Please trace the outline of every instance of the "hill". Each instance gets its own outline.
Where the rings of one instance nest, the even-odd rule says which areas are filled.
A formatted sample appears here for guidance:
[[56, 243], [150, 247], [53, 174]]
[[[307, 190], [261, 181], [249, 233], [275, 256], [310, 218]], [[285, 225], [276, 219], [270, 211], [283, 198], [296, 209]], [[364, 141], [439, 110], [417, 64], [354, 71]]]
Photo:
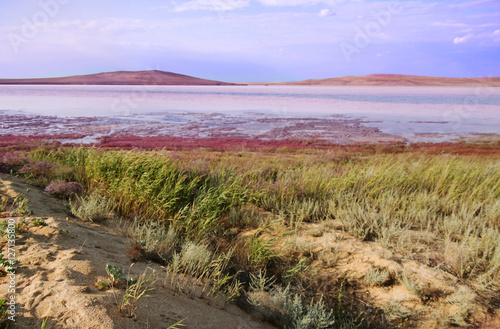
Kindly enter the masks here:
[[231, 85], [233, 84], [218, 81], [203, 79], [185, 75], [155, 70], [148, 71], [124, 71], [110, 72], [86, 75], [80, 75], [64, 77], [46, 78], [18, 79], [0, 79], [0, 84], [34, 84], [69, 85], [156, 85]]
[[311, 79], [302, 81], [278, 83], [276, 84], [297, 85], [314, 85], [337, 86], [480, 86], [500, 86], [500, 77], [465, 78], [455, 78], [435, 77], [392, 74], [372, 74], [374, 75], [360, 76], [349, 76], [336, 78], [318, 79]]

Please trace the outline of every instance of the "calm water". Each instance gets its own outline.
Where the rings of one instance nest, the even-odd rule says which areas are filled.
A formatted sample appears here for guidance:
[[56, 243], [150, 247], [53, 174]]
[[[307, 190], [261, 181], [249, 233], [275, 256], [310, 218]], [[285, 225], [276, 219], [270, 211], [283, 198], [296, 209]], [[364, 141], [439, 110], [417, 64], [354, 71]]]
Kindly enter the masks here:
[[63, 117], [98, 116], [112, 117], [118, 119], [166, 120], [172, 122], [183, 119], [178, 113], [226, 113], [251, 120], [252, 115], [275, 117], [312, 117], [317, 118], [338, 115], [362, 119], [365, 125], [380, 128], [382, 131], [401, 135], [419, 133], [500, 133], [500, 88], [484, 87], [330, 87], [317, 86], [0, 86], [0, 111], [59, 116]]

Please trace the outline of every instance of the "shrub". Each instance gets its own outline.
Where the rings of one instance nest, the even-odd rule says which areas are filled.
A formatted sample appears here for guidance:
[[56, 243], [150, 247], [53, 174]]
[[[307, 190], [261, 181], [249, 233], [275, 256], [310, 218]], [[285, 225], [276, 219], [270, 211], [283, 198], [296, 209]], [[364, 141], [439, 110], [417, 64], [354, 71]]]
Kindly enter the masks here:
[[57, 197], [62, 198], [70, 198], [82, 194], [83, 188], [80, 183], [76, 182], [67, 182], [60, 180], [53, 180], [45, 189], [46, 192]]
[[19, 171], [28, 161], [28, 160], [25, 154], [17, 151], [12, 151], [10, 152], [0, 153], [0, 173], [9, 173]]
[[78, 196], [70, 202], [71, 213], [82, 220], [87, 221], [96, 222], [111, 218], [114, 216], [110, 203], [108, 199], [96, 193], [94, 193], [84, 197]]
[[49, 174], [53, 168], [54, 166], [53, 164], [45, 162], [46, 161], [38, 161], [40, 162], [26, 164], [18, 171], [28, 177], [31, 176], [33, 177], [38, 176], [45, 176]]

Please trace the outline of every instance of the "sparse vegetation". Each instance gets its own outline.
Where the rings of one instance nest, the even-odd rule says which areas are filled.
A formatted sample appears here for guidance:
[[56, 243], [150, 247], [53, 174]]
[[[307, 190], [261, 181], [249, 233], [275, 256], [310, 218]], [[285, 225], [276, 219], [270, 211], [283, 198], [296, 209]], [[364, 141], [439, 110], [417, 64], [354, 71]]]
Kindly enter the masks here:
[[385, 286], [389, 284], [392, 280], [393, 279], [391, 274], [387, 269], [383, 269], [373, 268], [366, 271], [365, 272], [365, 280], [368, 285], [373, 286]]
[[127, 287], [125, 292], [122, 297], [120, 305], [120, 311], [124, 312], [128, 317], [135, 317], [136, 312], [137, 308], [137, 303], [143, 298], [149, 297], [148, 292], [154, 290], [155, 278], [155, 272], [153, 271], [148, 274], [145, 272], [134, 281], [136, 282], [131, 282]]
[[[212, 301], [221, 298], [234, 299], [243, 292], [237, 273], [241, 271], [253, 281], [246, 297], [264, 313], [263, 306], [281, 324], [293, 328], [358, 326], [362, 321], [354, 321], [358, 316], [370, 318], [370, 314], [359, 312], [349, 316], [335, 311], [345, 302], [335, 298], [321, 299], [315, 277], [323, 268], [334, 268], [344, 255], [337, 240], [313, 246], [311, 237], [320, 237], [332, 230], [381, 246], [400, 259], [411, 260], [449, 274], [481, 295], [500, 294], [500, 200], [500, 162], [497, 154], [480, 156], [442, 154], [430, 147], [398, 147], [393, 148], [359, 147], [352, 150], [319, 151], [303, 149], [259, 152], [219, 152], [195, 149], [186, 151], [141, 151], [103, 150], [92, 148], [53, 148], [32, 150], [24, 159], [26, 165], [17, 170], [28, 179], [39, 182], [52, 180], [62, 172], [71, 173], [86, 191], [71, 201], [71, 210], [74, 215], [88, 221], [97, 221], [117, 215], [131, 219], [131, 235], [145, 256], [162, 262], [167, 271], [164, 286]], [[386, 269], [374, 267], [365, 271], [363, 284], [369, 287], [387, 287], [397, 281], [426, 305], [442, 298], [437, 290], [413, 279], [409, 272], [393, 273]], [[419, 314], [417, 310], [391, 304], [385, 308], [386, 319], [396, 324]], [[459, 315], [466, 321], [467, 314], [445, 315], [442, 323], [460, 324]], [[320, 228], [308, 234], [303, 228], [312, 223]], [[343, 280], [332, 278], [329, 284], [337, 289]], [[27, 204], [17, 201], [15, 209], [24, 209]], [[120, 281], [110, 275], [110, 286]], [[273, 274], [270, 279], [261, 278], [264, 272]], [[2, 209], [8, 209], [7, 201], [2, 201]]]
[[78, 196], [70, 201], [70, 209], [72, 214], [81, 219], [85, 221], [95, 222], [99, 222], [114, 217], [114, 214], [112, 210], [112, 206], [109, 200], [104, 196], [100, 195], [96, 193], [92, 193], [85, 196]]

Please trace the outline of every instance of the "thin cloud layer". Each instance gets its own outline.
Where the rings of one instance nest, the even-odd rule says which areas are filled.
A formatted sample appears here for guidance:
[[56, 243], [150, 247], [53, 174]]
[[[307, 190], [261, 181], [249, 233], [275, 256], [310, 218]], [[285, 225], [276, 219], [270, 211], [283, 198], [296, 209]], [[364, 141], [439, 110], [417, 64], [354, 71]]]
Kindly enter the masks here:
[[67, 1], [52, 12], [47, 12], [40, 3], [55, 3], [60, 0], [27, 0], [22, 4], [13, 0], [5, 0], [0, 15], [0, 72], [6, 77], [50, 76], [56, 74], [76, 74], [93, 73], [97, 70], [146, 69], [152, 67], [219, 80], [236, 81], [292, 80], [378, 73], [392, 73], [447, 76], [477, 76], [500, 75], [500, 3], [494, 0], [458, 1], [451, 4], [434, 1], [406, 1], [250, 0], [201, 0], [165, 2], [158, 0], [147, 0], [141, 3], [131, 2], [117, 4], [111, 1], [83, 0]]

